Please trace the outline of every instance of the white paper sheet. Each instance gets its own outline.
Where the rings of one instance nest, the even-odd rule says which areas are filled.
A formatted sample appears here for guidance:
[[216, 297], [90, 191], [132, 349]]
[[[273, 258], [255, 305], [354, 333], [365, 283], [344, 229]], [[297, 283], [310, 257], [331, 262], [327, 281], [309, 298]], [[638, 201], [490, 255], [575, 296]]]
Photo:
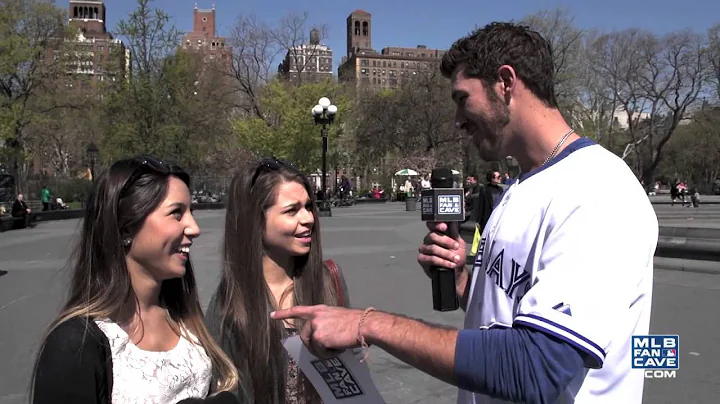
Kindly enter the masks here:
[[334, 358], [328, 359], [320, 359], [314, 356], [304, 345], [298, 335], [286, 339], [283, 343], [285, 348], [298, 365], [304, 374], [313, 385], [325, 404], [341, 403], [346, 404], [385, 404], [384, 400], [380, 394], [372, 379], [369, 369], [365, 363], [361, 363], [354, 352], [348, 350], [344, 351]]

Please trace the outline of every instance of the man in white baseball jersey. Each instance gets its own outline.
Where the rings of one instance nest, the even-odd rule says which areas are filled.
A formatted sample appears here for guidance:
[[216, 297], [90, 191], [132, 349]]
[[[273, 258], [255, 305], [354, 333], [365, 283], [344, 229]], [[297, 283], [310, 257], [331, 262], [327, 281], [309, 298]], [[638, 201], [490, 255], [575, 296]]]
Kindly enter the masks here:
[[[442, 223], [428, 225], [430, 231], [420, 248], [418, 260], [427, 272], [432, 265], [455, 270], [457, 291], [466, 313], [464, 330], [448, 329], [370, 309], [364, 311], [322, 307], [298, 307], [273, 313], [276, 319], [295, 317], [308, 320], [300, 333], [306, 345], [318, 355], [326, 355], [329, 348], [350, 348], [366, 342], [376, 345], [417, 368], [459, 387], [458, 403], [528, 402], [533, 403], [641, 403], [644, 377], [643, 371], [631, 369], [631, 335], [648, 334], [652, 292], [653, 260], [658, 234], [657, 218], [638, 180], [621, 159], [587, 139], [577, 136], [559, 112], [553, 85], [554, 66], [550, 45], [538, 33], [516, 24], [493, 23], [457, 41], [443, 58], [441, 72], [452, 81], [452, 98], [457, 105], [456, 124], [471, 135], [483, 160], [496, 161], [511, 155], [518, 160], [522, 173], [506, 191], [486, 224], [473, 268], [464, 266], [466, 246], [455, 230]], [[596, 185], [605, 183], [611, 177], [617, 198], [606, 199]]]

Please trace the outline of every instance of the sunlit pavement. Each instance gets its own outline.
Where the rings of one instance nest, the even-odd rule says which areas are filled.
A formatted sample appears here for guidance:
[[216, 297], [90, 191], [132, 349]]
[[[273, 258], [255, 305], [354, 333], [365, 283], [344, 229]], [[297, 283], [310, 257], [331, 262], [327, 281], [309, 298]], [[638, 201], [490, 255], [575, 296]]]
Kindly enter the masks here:
[[[333, 218], [323, 218], [322, 231], [325, 257], [335, 259], [343, 269], [349, 284], [351, 305], [358, 307], [371, 306], [420, 318], [431, 322], [462, 326], [463, 312], [439, 313], [432, 311], [430, 283], [415, 262], [417, 247], [425, 232], [419, 211], [405, 212], [404, 202], [333, 209]], [[29, 378], [37, 344], [45, 328], [57, 311], [64, 296], [68, 277], [63, 269], [70, 251], [70, 244], [80, 221], [41, 222], [35, 229], [10, 231], [0, 234], [0, 371], [0, 404], [26, 404]], [[720, 302], [720, 276], [659, 270], [655, 274], [652, 333], [680, 335], [680, 367], [674, 380], [647, 380], [645, 392], [645, 403], [715, 403], [720, 395], [720, 347], [717, 343], [720, 329], [717, 312]], [[409, 367], [378, 349], [372, 348], [370, 363], [375, 380], [388, 403], [454, 403], [457, 389]], [[202, 302], [205, 306], [216, 285], [219, 272], [219, 252], [224, 215], [224, 211], [201, 211], [196, 214], [203, 232], [192, 248], [192, 258], [195, 265]], [[720, 219], [720, 205], [711, 209], [709, 204], [702, 213], [692, 209], [657, 207], [661, 221], [671, 221], [675, 224], [696, 221], [683, 219], [687, 215], [695, 215], [704, 222]]]

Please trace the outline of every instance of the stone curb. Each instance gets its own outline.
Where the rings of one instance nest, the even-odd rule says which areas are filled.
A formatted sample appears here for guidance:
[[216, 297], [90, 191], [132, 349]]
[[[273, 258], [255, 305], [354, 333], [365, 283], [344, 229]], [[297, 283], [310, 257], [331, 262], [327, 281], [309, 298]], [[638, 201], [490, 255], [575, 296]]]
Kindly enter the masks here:
[[714, 261], [692, 260], [658, 257], [656, 256], [654, 260], [654, 269], [658, 269], [676, 271], [698, 273], [712, 275], [720, 275], [720, 263]]
[[676, 237], [659, 237], [655, 257], [674, 258], [709, 261], [716, 261], [719, 268], [720, 266], [720, 240], [704, 239], [692, 239]]
[[[699, 207], [702, 208], [703, 205], [720, 205], [720, 201], [716, 200], [707, 201], [703, 201], [701, 198]], [[656, 205], [672, 205], [672, 201], [652, 201], [651, 199], [651, 204]], [[681, 203], [676, 202], [675, 204], [680, 207], [682, 207]]]
[[709, 228], [687, 227], [661, 226], [659, 229], [659, 236], [662, 237], [680, 238], [691, 239], [717, 240], [720, 243], [720, 228]]

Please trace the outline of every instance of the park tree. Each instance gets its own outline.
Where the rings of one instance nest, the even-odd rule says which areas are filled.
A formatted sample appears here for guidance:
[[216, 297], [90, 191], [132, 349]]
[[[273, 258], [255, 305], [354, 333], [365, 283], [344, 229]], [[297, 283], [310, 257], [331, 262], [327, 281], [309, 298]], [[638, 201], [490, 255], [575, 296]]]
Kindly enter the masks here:
[[378, 92], [361, 91], [358, 99], [354, 130], [356, 147], [363, 166], [376, 166], [389, 159], [396, 161], [411, 158], [421, 158], [425, 163], [423, 168], [414, 166], [423, 171], [432, 168], [439, 161], [459, 167], [463, 154], [463, 148], [467, 147], [466, 137], [455, 128], [455, 107], [450, 98], [450, 81], [441, 76], [438, 68], [418, 70], [416, 74], [404, 77], [396, 88], [383, 90]]
[[584, 32], [576, 27], [572, 16], [566, 9], [558, 7], [550, 10], [542, 10], [524, 18], [523, 22], [533, 29], [539, 32], [550, 44], [553, 53], [555, 89], [560, 110], [573, 127], [577, 127], [582, 115], [582, 93], [584, 77], [584, 44], [583, 40]]
[[651, 33], [634, 29], [600, 35], [590, 46], [590, 54], [593, 59], [594, 73], [600, 78], [601, 84], [610, 90], [613, 101], [627, 116], [626, 142], [621, 153], [645, 184], [651, 184], [657, 169], [663, 157], [663, 150], [683, 119], [687, 117], [690, 108], [696, 103], [699, 93], [706, 87], [708, 76], [708, 61], [703, 39], [700, 35], [685, 31], [673, 33], [660, 37]]
[[96, 91], [91, 82], [92, 77], [80, 75], [61, 77], [49, 84], [35, 97], [34, 102], [45, 110], [45, 113], [36, 115], [28, 127], [27, 145], [34, 158], [41, 162], [41, 166], [45, 173], [67, 178], [74, 176], [84, 167], [85, 150], [87, 143], [100, 135], [97, 131], [102, 125], [101, 104]]
[[329, 148], [331, 152], [336, 147], [338, 138], [343, 136], [343, 124], [350, 109], [350, 103], [344, 92], [342, 87], [329, 81], [318, 83], [306, 83], [299, 86], [292, 85], [282, 80], [274, 79], [261, 89], [261, 96], [258, 101], [258, 105], [264, 112], [262, 118], [255, 116], [244, 116], [235, 118], [232, 123], [238, 141], [241, 147], [248, 150], [254, 155], [260, 157], [272, 156], [290, 161], [306, 173], [314, 172], [321, 167], [321, 145], [320, 128], [314, 124], [311, 110], [321, 97], [326, 96], [338, 107], [338, 114], [335, 123], [329, 127]]
[[105, 108], [107, 119], [106, 131], [101, 148], [106, 160], [113, 160], [133, 154], [150, 153], [180, 165], [193, 174], [205, 174], [228, 164], [218, 159], [220, 148], [226, 145], [231, 133], [227, 87], [227, 77], [221, 74], [222, 61], [204, 58], [201, 52], [179, 49], [179, 32], [172, 24], [170, 16], [160, 9], [152, 9], [152, 0], [138, 0], [137, 7], [126, 19], [118, 23], [117, 33], [125, 39], [132, 54], [132, 73], [127, 80], [108, 84]]
[[678, 128], [677, 133], [668, 143], [667, 150], [667, 161], [665, 173], [670, 179], [677, 178], [683, 179], [699, 186], [701, 192], [710, 192], [713, 183], [720, 178], [720, 108], [710, 106], [706, 104], [701, 110], [695, 113], [689, 123]]
[[708, 62], [710, 66], [710, 82], [714, 87], [714, 92], [717, 99], [720, 100], [720, 23], [716, 24], [708, 30], [708, 46], [707, 50]]
[[[58, 75], [64, 69], [62, 48], [69, 31], [64, 24], [64, 12], [51, 0], [1, 0], [0, 5], [0, 139], [6, 146], [0, 149], [2, 160], [7, 163], [15, 179], [16, 188], [23, 191], [29, 159], [33, 155], [28, 143], [30, 123], [57, 106], [50, 107], [37, 101], [38, 94], [46, 92]], [[56, 51], [57, 60], [50, 57], [52, 49]]]
[[182, 164], [190, 172], [207, 175], [224, 171], [233, 162], [222, 158], [222, 153], [226, 143], [232, 138], [233, 134], [230, 122], [229, 94], [225, 90], [229, 79], [218, 71], [220, 66], [225, 64], [221, 61], [204, 59], [201, 54], [189, 51], [179, 51], [167, 61], [167, 80], [171, 85], [170, 97], [173, 101], [168, 116], [168, 131], [166, 140], [165, 155]]
[[[289, 51], [292, 60], [296, 60], [298, 70], [303, 71], [312, 58], [303, 59], [298, 57], [297, 47], [310, 42], [310, 29], [308, 13], [297, 14], [291, 13], [282, 18], [274, 25], [261, 20], [256, 15], [239, 15], [228, 38], [228, 43], [233, 47], [233, 57], [227, 90], [233, 95], [232, 106], [246, 116], [253, 116], [264, 121], [267, 117], [263, 108], [264, 95], [263, 88], [274, 78], [280, 63]], [[327, 26], [316, 27], [321, 41], [327, 34]], [[265, 123], [270, 125], [269, 121]]]
[[171, 58], [179, 43], [180, 33], [172, 24], [169, 15], [159, 8], [152, 9], [152, 0], [137, 0], [137, 6], [128, 16], [117, 24], [116, 33], [122, 37], [132, 56], [130, 79], [117, 85], [108, 102], [109, 116], [111, 120], [102, 147], [106, 151], [103, 155], [107, 159], [116, 159], [130, 153], [142, 152], [161, 155], [165, 146], [163, 136], [166, 132], [165, 124], [175, 102], [172, 98], [172, 84], [168, 79], [169, 69], [168, 58]]

